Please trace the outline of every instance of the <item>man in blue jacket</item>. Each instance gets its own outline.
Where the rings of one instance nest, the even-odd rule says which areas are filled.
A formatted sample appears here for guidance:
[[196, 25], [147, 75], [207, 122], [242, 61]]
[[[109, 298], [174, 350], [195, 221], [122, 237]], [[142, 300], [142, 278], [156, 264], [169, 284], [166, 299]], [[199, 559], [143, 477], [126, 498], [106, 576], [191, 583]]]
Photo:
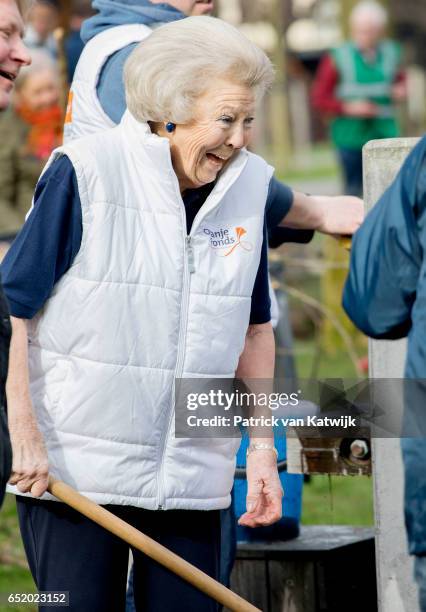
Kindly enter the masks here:
[[[391, 186], [387, 189], [354, 236], [352, 246], [350, 270], [344, 291], [343, 304], [345, 310], [357, 327], [372, 338], [395, 339], [408, 336], [408, 350], [405, 371], [407, 382], [405, 396], [405, 426], [410, 419], [410, 436], [401, 440], [405, 473], [405, 519], [410, 553], [415, 555], [415, 573], [419, 588], [421, 611], [426, 612], [426, 438], [426, 416], [424, 412], [426, 401], [426, 387], [422, 379], [426, 379], [426, 253], [426, 136], [424, 136], [409, 155]], [[413, 423], [417, 426], [414, 432]]]

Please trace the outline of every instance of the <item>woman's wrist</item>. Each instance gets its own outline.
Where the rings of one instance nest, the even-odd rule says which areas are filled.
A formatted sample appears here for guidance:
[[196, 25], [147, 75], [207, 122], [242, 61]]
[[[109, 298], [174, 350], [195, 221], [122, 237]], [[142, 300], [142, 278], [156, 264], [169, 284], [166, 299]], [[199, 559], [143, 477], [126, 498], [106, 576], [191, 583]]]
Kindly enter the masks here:
[[277, 459], [278, 457], [278, 452], [274, 445], [273, 441], [271, 442], [251, 442], [248, 447], [246, 453], [247, 457], [248, 456], [254, 452], [259, 451], [269, 451], [274, 453]]

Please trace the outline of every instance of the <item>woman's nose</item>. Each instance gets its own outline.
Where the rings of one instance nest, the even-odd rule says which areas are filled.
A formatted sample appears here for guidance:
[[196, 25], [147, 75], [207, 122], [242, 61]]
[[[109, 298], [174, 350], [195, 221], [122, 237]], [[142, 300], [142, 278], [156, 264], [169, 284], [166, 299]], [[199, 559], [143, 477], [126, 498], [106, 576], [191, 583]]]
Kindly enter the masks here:
[[242, 126], [235, 125], [231, 133], [230, 133], [226, 144], [231, 145], [235, 149], [240, 149], [244, 146], [245, 142], [245, 138], [244, 127]]

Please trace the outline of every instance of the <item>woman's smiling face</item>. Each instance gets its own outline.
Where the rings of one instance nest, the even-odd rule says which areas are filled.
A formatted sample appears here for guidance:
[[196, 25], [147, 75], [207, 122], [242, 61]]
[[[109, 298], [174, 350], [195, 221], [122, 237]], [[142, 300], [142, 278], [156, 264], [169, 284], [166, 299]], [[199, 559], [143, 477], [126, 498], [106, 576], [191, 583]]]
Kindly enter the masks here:
[[170, 134], [162, 130], [160, 135], [169, 137], [173, 166], [179, 181], [181, 192], [187, 189], [200, 187], [216, 180], [218, 174], [241, 148], [245, 147], [250, 143], [252, 123], [254, 119], [255, 99], [254, 91], [249, 87], [226, 80], [217, 79], [211, 83], [208, 91], [198, 98], [194, 106], [193, 120], [187, 124], [177, 125], [174, 131]]

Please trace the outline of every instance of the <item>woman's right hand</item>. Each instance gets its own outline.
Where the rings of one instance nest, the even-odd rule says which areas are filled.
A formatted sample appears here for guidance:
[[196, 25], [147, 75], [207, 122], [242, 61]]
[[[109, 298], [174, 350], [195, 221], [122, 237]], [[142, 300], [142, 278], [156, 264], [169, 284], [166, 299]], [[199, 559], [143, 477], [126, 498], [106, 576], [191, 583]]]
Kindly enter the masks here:
[[10, 424], [10, 434], [13, 456], [12, 471], [9, 483], [16, 486], [21, 493], [30, 493], [36, 497], [40, 497], [46, 492], [48, 485], [49, 468], [47, 451], [44, 442], [43, 437], [36, 423], [31, 419], [29, 423], [16, 425]]

